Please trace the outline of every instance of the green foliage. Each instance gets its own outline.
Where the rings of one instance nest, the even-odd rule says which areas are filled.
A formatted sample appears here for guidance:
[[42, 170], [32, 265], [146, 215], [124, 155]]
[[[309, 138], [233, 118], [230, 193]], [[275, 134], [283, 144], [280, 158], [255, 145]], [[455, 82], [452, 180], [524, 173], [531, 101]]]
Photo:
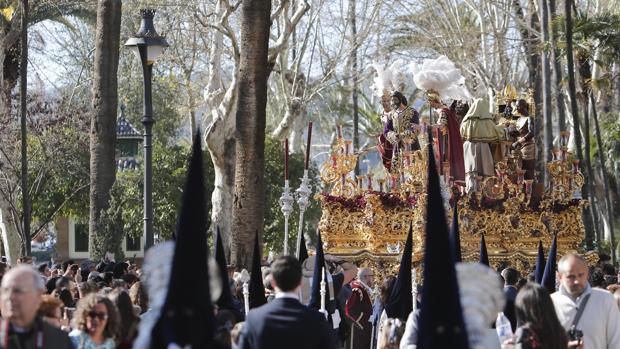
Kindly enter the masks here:
[[[31, 202], [32, 226], [31, 235], [46, 231], [47, 224], [51, 222], [59, 215], [70, 216], [88, 214], [89, 155], [87, 119], [85, 108], [79, 106], [67, 107], [63, 101], [35, 93], [29, 95], [27, 108], [28, 118], [27, 156], [28, 160], [28, 186]], [[5, 162], [0, 164], [0, 194], [12, 200], [11, 213], [21, 221], [23, 215], [21, 181], [20, 143], [18, 129], [7, 128], [0, 139], [0, 146]], [[11, 227], [20, 232], [21, 226]]]
[[106, 252], [112, 252], [120, 260], [124, 259], [124, 253], [122, 247], [123, 237], [124, 235], [122, 221], [122, 206], [117, 203], [118, 192], [124, 188], [115, 185], [112, 190], [113, 191], [110, 202], [110, 207], [102, 212], [97, 223], [96, 221], [98, 234], [91, 235], [89, 242], [94, 245], [89, 248], [92, 260], [98, 260], [103, 258]]
[[88, 216], [89, 191], [88, 187], [89, 181], [89, 143], [87, 134], [71, 125], [63, 125], [53, 128], [40, 135], [29, 134], [28, 151], [28, 157], [30, 166], [29, 183], [34, 184], [31, 191], [33, 220], [40, 223], [45, 223], [52, 220], [58, 214], [69, 216]]
[[[265, 171], [266, 205], [264, 236], [264, 243], [266, 251], [272, 250], [278, 253], [283, 250], [284, 232], [284, 219], [279, 201], [283, 191], [284, 181], [284, 148], [282, 142], [269, 137], [265, 141]], [[289, 154], [289, 184], [293, 191], [299, 187], [304, 168], [304, 154]], [[311, 204], [305, 212], [304, 221], [304, 232], [310, 232], [314, 235], [321, 213], [320, 205], [316, 200], [310, 199]], [[289, 251], [295, 251], [295, 242], [297, 238], [297, 233], [299, 218], [299, 209], [296, 203], [289, 219]], [[311, 180], [313, 195], [317, 193], [317, 185], [318, 169], [312, 165], [308, 173]]]
[[[606, 166], [617, 179], [620, 172], [620, 123], [617, 113], [601, 114], [601, 136], [604, 150], [606, 148]], [[595, 156], [597, 150], [595, 142], [592, 151], [592, 156]]]
[[[178, 80], [174, 74], [163, 76], [154, 72], [152, 82], [153, 116], [156, 122], [153, 127], [153, 137], [154, 141], [162, 140], [174, 142], [174, 139], [181, 124], [182, 116], [179, 112], [179, 98], [183, 93]], [[135, 59], [128, 61], [122, 61], [119, 67], [119, 104], [122, 103], [126, 105], [126, 116], [133, 125], [140, 130], [142, 130], [141, 118], [143, 117], [143, 83], [142, 70], [137, 63], [134, 56], [127, 56], [124, 58], [133, 58]]]
[[[591, 55], [597, 48], [602, 58], [595, 63], [602, 65], [606, 62], [614, 62], [620, 53], [620, 15], [611, 13], [603, 13], [595, 15], [590, 15], [583, 11], [578, 11], [576, 16], [573, 19], [573, 38], [575, 47]], [[560, 39], [565, 38], [565, 16], [558, 16], [552, 23], [558, 30]], [[565, 50], [565, 41], [559, 41], [558, 47]]]
[[[181, 207], [181, 201], [183, 193], [190, 148], [182, 145], [164, 146], [159, 142], [154, 145], [153, 156], [153, 181], [154, 231], [160, 240], [166, 240], [171, 238], [176, 228], [177, 214]], [[122, 226], [125, 233], [133, 237], [141, 237], [143, 230], [143, 173], [141, 169], [134, 171], [125, 171], [117, 173], [116, 185], [120, 188], [117, 192], [117, 204], [122, 206]], [[206, 151], [205, 168], [206, 189], [209, 194], [213, 189], [213, 167]]]

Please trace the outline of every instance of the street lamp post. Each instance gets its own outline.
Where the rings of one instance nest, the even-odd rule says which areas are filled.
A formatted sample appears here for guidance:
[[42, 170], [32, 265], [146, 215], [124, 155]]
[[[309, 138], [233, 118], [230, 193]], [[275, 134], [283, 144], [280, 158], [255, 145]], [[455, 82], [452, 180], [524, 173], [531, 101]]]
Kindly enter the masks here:
[[153, 117], [151, 81], [152, 75], [152, 66], [158, 57], [168, 45], [164, 37], [158, 35], [154, 27], [153, 18], [156, 11], [152, 9], [139, 10], [142, 18], [139, 31], [124, 44], [129, 47], [140, 60], [143, 68], [144, 86], [144, 113], [141, 121], [144, 126], [143, 142], [144, 152], [144, 226], [143, 230], [145, 237], [145, 251], [154, 244], [153, 223], [152, 184], [152, 128], [155, 121]]

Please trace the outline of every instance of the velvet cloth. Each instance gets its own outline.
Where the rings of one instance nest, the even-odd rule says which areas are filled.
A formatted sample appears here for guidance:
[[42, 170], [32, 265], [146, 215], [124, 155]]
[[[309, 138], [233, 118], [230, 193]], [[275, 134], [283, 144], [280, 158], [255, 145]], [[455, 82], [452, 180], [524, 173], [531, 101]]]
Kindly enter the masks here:
[[366, 349], [370, 348], [372, 331], [372, 324], [370, 321], [370, 316], [372, 315], [373, 309], [372, 303], [368, 291], [358, 280], [351, 282], [352, 292], [346, 303], [345, 312], [352, 325], [350, 348], [359, 349]]
[[[448, 161], [450, 165], [450, 171], [449, 175], [455, 180], [465, 181], [465, 170], [463, 148], [463, 143], [459, 128], [459, 124], [455, 114], [447, 106], [439, 110], [440, 116], [440, 122], [446, 129], [447, 137], [438, 137], [438, 135], [434, 135], [434, 139], [439, 143], [435, 148], [436, 150], [435, 155], [436, 159]], [[443, 168], [441, 168], [443, 161], [439, 161], [437, 162], [439, 173], [443, 173]], [[443, 154], [443, 159], [440, 158], [440, 154]], [[434, 130], [437, 132], [440, 130], [436, 129]]]

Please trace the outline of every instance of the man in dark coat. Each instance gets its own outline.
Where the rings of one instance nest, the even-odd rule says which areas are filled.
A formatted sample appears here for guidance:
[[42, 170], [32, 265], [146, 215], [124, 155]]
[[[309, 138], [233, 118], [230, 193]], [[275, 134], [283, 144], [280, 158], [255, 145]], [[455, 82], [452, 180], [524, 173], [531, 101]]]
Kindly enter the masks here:
[[516, 320], [515, 303], [518, 290], [517, 289], [516, 284], [519, 279], [519, 275], [518, 271], [512, 268], [506, 268], [500, 273], [504, 280], [504, 292], [506, 299], [506, 304], [504, 309], [504, 313], [511, 323], [511, 326], [514, 332], [516, 329]]
[[66, 333], [46, 323], [36, 316], [45, 288], [44, 280], [32, 266], [21, 265], [8, 271], [2, 280], [0, 291], [0, 306], [3, 317], [0, 328], [0, 349], [42, 349], [46, 348], [63, 349], [71, 349], [72, 345]]
[[366, 349], [370, 348], [372, 331], [372, 325], [370, 318], [373, 310], [371, 296], [374, 277], [372, 270], [367, 268], [359, 268], [357, 279], [350, 283], [352, 292], [346, 303], [346, 314], [352, 323], [351, 339], [349, 348], [362, 349]]
[[301, 265], [294, 257], [284, 256], [278, 258], [272, 265], [273, 285], [276, 292], [275, 299], [269, 303], [251, 310], [248, 314], [240, 338], [239, 349], [288, 349], [292, 348], [299, 349], [335, 349], [337, 339], [334, 332], [330, 330], [329, 325], [324, 315], [301, 304], [298, 298], [301, 281]]

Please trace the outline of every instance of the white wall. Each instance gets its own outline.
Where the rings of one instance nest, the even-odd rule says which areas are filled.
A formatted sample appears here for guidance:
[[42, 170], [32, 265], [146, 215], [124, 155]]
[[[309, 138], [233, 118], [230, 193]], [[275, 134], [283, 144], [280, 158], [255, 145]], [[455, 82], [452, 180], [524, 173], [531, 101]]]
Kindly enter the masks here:
[[[74, 259], [86, 259], [90, 258], [89, 252], [75, 252], [75, 223], [76, 223], [73, 219], [69, 218], [68, 230], [69, 236], [68, 235], [69, 247], [69, 258]], [[122, 247], [126, 258], [132, 258], [135, 253], [136, 258], [144, 258], [144, 253], [143, 249], [145, 244], [145, 238], [146, 237], [142, 236], [140, 245], [142, 250], [138, 251], [126, 251], [126, 240], [127, 239], [123, 238]]]

